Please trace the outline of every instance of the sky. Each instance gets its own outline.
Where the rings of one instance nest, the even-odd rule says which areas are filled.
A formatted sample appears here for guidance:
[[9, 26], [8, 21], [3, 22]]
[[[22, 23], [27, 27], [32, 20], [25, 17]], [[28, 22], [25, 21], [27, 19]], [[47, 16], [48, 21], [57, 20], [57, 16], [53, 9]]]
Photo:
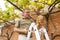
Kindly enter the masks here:
[[6, 8], [4, 2], [4, 0], [0, 0], [0, 8], [3, 10], [7, 9]]

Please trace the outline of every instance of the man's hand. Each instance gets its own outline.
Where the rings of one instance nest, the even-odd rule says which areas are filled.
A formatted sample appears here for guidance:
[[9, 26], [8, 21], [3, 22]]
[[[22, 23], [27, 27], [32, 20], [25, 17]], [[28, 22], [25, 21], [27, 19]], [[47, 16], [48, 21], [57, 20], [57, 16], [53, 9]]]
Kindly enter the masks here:
[[22, 30], [18, 28], [14, 28], [14, 31], [18, 32], [18, 33], [27, 35], [28, 31], [29, 30], [22, 29]]

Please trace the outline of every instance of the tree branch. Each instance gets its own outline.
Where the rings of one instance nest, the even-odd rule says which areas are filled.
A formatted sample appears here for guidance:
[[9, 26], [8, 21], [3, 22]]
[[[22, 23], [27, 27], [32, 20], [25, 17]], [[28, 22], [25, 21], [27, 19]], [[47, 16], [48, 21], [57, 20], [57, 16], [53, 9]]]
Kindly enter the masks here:
[[48, 33], [49, 27], [48, 29], [49, 18], [49, 14], [45, 14], [47, 15], [44, 15], [46, 19], [46, 29]]
[[60, 12], [60, 10], [53, 12], [49, 13], [51, 14], [54, 14]]
[[14, 6], [19, 10], [23, 12], [23, 10], [21, 10], [18, 6], [11, 2], [12, 1], [7, 0], [8, 2]]
[[44, 15], [41, 16], [45, 16], [53, 14], [60, 12], [60, 10], [52, 12], [51, 12]]
[[56, 0], [50, 5], [51, 6], [47, 9], [49, 10], [51, 7], [56, 1]]
[[[54, 4], [50, 7], [51, 9], [48, 11], [51, 12], [52, 11], [55, 6], [55, 5], [59, 3], [60, 1], [56, 1], [54, 2], [55, 4]], [[51, 8], [51, 7], [52, 7], [53, 8]]]

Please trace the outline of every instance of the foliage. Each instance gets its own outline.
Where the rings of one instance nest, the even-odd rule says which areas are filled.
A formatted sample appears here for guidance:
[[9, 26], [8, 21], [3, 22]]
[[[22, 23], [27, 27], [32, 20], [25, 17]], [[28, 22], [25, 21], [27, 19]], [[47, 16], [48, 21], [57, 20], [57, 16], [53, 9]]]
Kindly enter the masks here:
[[[34, 10], [33, 11], [37, 9], [41, 9], [45, 7], [46, 3], [47, 5], [51, 5], [55, 0], [37, 0], [33, 1], [29, 0], [10, 0], [10, 1], [22, 9], [26, 8], [30, 8], [30, 10]], [[1, 19], [3, 19], [3, 20], [1, 20], [0, 21], [0, 23], [5, 21], [2, 21], [4, 20], [8, 21], [9, 21], [16, 18], [16, 17], [20, 17], [16, 14], [15, 15], [14, 9], [15, 11], [15, 7], [8, 2], [6, 1], [8, 0], [4, 0], [5, 2], [6, 10], [4, 11], [3, 12], [0, 8], [0, 19]], [[57, 7], [60, 7], [60, 3], [59, 6]], [[60, 0], [56, 0], [58, 1]]]
[[18, 17], [19, 19], [20, 15], [19, 17], [16, 13], [15, 15], [14, 8], [14, 7], [6, 1], [5, 0], [5, 4], [6, 10], [4, 11], [0, 10], [0, 23], [4, 23], [3, 22], [12, 20]]
[[60, 2], [58, 5], [58, 8], [60, 8]]
[[[56, 0], [34, 0], [35, 1], [29, 0], [9, 0], [12, 2], [22, 9], [26, 8], [30, 8], [31, 10], [38, 9], [38, 8], [41, 9], [45, 7], [45, 4], [50, 5]], [[60, 0], [57, 0], [58, 1]]]
[[28, 7], [30, 3], [29, 0], [19, 0], [18, 4], [22, 7], [20, 8], [23, 8]]

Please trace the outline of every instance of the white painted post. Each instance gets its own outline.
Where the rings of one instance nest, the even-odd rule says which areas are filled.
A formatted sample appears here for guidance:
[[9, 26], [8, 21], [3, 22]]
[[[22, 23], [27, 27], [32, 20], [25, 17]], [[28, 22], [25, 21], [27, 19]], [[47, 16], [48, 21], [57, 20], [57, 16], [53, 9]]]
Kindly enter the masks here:
[[3, 25], [0, 25], [0, 36], [1, 34], [2, 27], [5, 25], [1, 24]]
[[39, 32], [36, 25], [32, 28], [34, 28], [34, 31], [36, 36], [36, 40], [41, 40], [40, 37]]
[[40, 32], [40, 36], [42, 31], [43, 32], [46, 39], [46, 40], [50, 40], [47, 32], [45, 28], [43, 27], [39, 29], [41, 30], [39, 30]]
[[29, 40], [31, 35], [32, 29], [32, 28], [35, 24], [36, 23], [31, 23], [31, 25], [30, 25], [27, 37], [27, 40]]
[[40, 40], [40, 37], [39, 32], [35, 24], [36, 23], [32, 23], [29, 29], [27, 37], [27, 40], [30, 40], [31, 32], [33, 31], [32, 29], [33, 27], [36, 37], [37, 40]]
[[50, 40], [47, 32], [45, 28], [43, 28], [43, 31], [46, 38], [46, 40]]

